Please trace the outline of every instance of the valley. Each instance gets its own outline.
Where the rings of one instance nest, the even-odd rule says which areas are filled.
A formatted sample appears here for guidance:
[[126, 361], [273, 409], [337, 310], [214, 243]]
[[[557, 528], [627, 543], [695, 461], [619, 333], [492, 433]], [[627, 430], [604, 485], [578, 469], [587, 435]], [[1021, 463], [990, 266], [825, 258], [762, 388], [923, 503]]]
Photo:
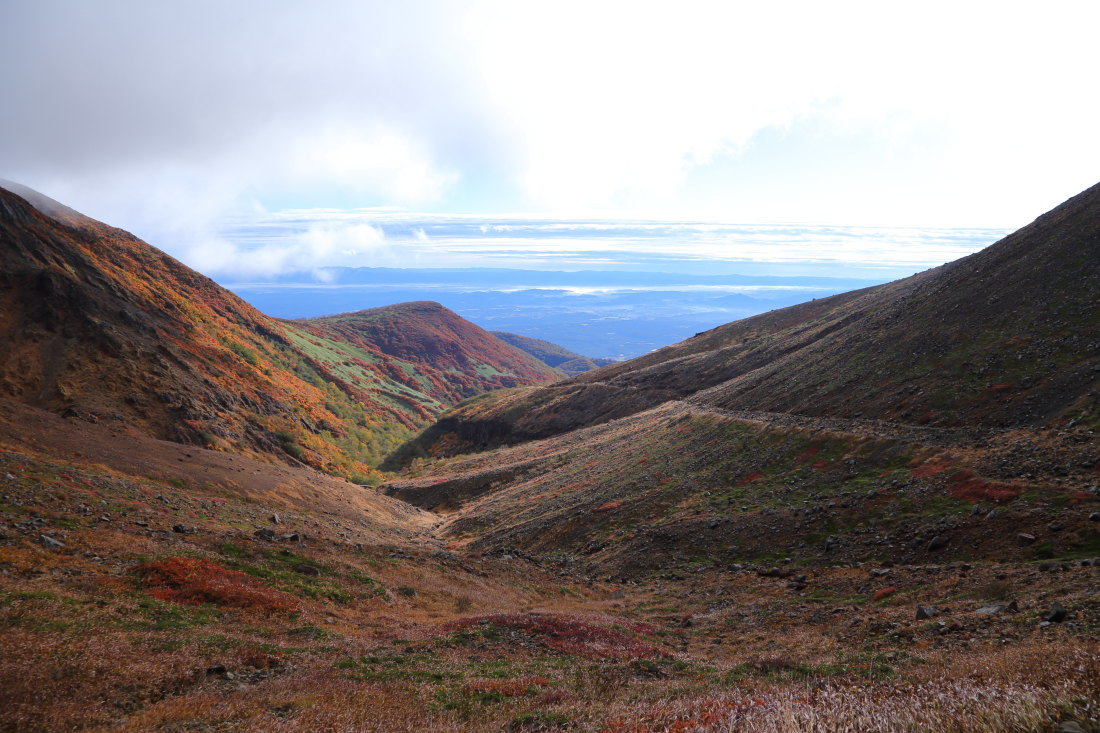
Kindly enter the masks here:
[[1076, 731], [1100, 727], [1100, 206], [1098, 185], [978, 254], [906, 279], [792, 306], [731, 323], [628, 361], [569, 375], [433, 303], [417, 302], [304, 320], [272, 319], [140, 240], [24, 191], [0, 190], [0, 326], [8, 346], [0, 362], [0, 730], [11, 731], [788, 731], [797, 730]]

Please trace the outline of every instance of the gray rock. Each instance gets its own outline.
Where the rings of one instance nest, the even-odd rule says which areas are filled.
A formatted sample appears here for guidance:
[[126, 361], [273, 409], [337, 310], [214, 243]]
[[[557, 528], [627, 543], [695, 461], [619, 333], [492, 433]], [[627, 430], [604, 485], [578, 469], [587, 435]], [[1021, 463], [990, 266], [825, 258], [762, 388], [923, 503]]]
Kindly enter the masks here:
[[253, 535], [259, 539], [267, 541], [273, 541], [277, 538], [273, 530], [265, 528], [254, 531]]
[[1030, 545], [1036, 541], [1036, 536], [1026, 533], [1018, 533], [1016, 537], [1017, 544], [1024, 545]]
[[1014, 613], [1018, 611], [1018, 605], [1017, 601], [1013, 600], [1007, 603], [1002, 603], [987, 605], [976, 610], [975, 613], [982, 615], [995, 615], [1004, 612]]
[[270, 521], [274, 524], [279, 524], [281, 521], [279, 516], [277, 513], [273, 513], [270, 518]]
[[39, 536], [39, 543], [49, 549], [59, 549], [64, 547], [66, 543], [44, 534]]
[[194, 532], [194, 530], [185, 526], [181, 524], [177, 524], [172, 527], [173, 532], [181, 534], [190, 534]]
[[321, 573], [318, 567], [304, 563], [294, 565], [292, 569], [297, 573], [313, 577], [319, 577]]
[[1091, 521], [1096, 522], [1100, 522], [1100, 512], [1091, 512], [1088, 518]]
[[1052, 532], [1060, 532], [1064, 529], [1064, 525], [1058, 522], [1052, 522], [1048, 525], [1048, 529]]
[[299, 543], [303, 541], [303, 537], [298, 533], [290, 533], [288, 534], [283, 534], [279, 536], [279, 540], [288, 542]]
[[926, 620], [933, 617], [939, 613], [938, 609], [934, 606], [918, 606], [915, 615], [916, 620]]
[[1045, 621], [1052, 623], [1062, 623], [1068, 615], [1068, 611], [1059, 603], [1056, 602], [1053, 606], [1049, 614], [1046, 616]]

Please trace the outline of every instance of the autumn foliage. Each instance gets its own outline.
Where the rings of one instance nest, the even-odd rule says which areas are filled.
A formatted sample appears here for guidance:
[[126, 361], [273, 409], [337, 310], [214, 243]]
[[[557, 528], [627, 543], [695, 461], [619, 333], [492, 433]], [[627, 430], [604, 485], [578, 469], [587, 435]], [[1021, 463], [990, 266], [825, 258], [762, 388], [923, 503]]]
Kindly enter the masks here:
[[133, 568], [132, 572], [140, 577], [143, 585], [150, 595], [161, 600], [194, 605], [209, 603], [215, 605], [258, 610], [268, 613], [290, 611], [296, 607], [295, 600], [289, 595], [271, 588], [243, 573], [225, 568], [215, 563], [203, 559], [183, 557], [173, 557], [165, 560], [141, 563]]
[[1021, 492], [1019, 488], [1005, 483], [988, 481], [967, 470], [962, 470], [957, 472], [950, 477], [951, 488], [950, 492], [953, 497], [973, 503], [988, 501], [1001, 504], [1009, 503], [1019, 497]]

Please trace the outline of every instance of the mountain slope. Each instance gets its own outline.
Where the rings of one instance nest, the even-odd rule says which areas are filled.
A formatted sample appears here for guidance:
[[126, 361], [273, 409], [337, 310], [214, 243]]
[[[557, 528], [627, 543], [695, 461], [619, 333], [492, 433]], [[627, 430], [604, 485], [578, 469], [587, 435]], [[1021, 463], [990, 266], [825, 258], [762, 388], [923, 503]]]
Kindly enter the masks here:
[[386, 493], [447, 515], [441, 534], [480, 551], [532, 553], [594, 575], [612, 573], [626, 577], [789, 558], [808, 563], [885, 561], [909, 563], [939, 559], [1022, 560], [1090, 556], [1100, 551], [1097, 423], [1100, 369], [1100, 187], [1095, 187], [982, 252], [902, 281], [788, 308], [718, 328], [652, 354], [545, 387], [484, 395], [457, 406], [394, 458], [437, 457], [497, 445], [495, 450], [445, 461], [415, 461], [403, 477], [385, 486]]
[[1096, 391], [1100, 354], [1100, 185], [1093, 187], [979, 253], [896, 282], [821, 299], [728, 324], [638, 358], [599, 369], [544, 388], [479, 400], [449, 413], [423, 437], [417, 450], [431, 452], [432, 441], [449, 434], [449, 443], [482, 446], [544, 437], [636, 413], [675, 398], [725, 408], [844, 417], [870, 417], [914, 424], [950, 426], [1027, 426], [1070, 418], [1096, 425], [1099, 416]]
[[[124, 231], [102, 224], [24, 188], [35, 203], [0, 187], [0, 330], [6, 347], [0, 355], [0, 394], [34, 406], [90, 420], [118, 421], [154, 437], [202, 444], [243, 453], [301, 460], [317, 468], [365, 477], [375, 460], [453, 400], [493, 387], [551, 380], [556, 374], [522, 353], [498, 343], [476, 363], [449, 364], [422, 375], [424, 360], [412, 360], [408, 349], [389, 355], [386, 344], [359, 337], [352, 344], [316, 325], [288, 323], [269, 318], [217, 284]], [[431, 319], [417, 318], [396, 326], [412, 345]], [[433, 315], [453, 323], [457, 317], [439, 310]], [[395, 309], [396, 324], [407, 310]]]
[[310, 334], [368, 350], [374, 350], [400, 361], [400, 370], [392, 372], [395, 379], [412, 377], [413, 388], [433, 398], [435, 411], [482, 392], [549, 381], [560, 377], [560, 373], [523, 351], [503, 343], [484, 330], [435, 302], [419, 301], [325, 317], [288, 322]]
[[587, 357], [544, 340], [501, 331], [492, 331], [494, 336], [532, 355], [547, 365], [557, 368], [571, 376], [615, 363], [613, 359], [595, 358]]

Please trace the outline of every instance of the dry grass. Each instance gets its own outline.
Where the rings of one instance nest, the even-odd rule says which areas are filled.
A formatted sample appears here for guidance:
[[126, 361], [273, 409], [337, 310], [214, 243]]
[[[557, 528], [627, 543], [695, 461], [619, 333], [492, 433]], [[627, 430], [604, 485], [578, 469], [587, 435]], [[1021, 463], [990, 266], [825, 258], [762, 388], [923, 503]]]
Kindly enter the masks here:
[[[1096, 725], [1100, 675], [1095, 568], [1040, 573], [1026, 565], [977, 566], [963, 579], [951, 566], [894, 567], [888, 582], [899, 591], [884, 603], [871, 600], [880, 583], [859, 567], [810, 569], [809, 588], [793, 592], [782, 579], [712, 570], [675, 581], [597, 582], [521, 560], [437, 552], [414, 541], [385, 547], [370, 544], [338, 515], [284, 512], [282, 526], [307, 534], [306, 543], [263, 543], [251, 531], [270, 511], [231, 495], [221, 499], [175, 486], [92, 471], [76, 478], [95, 495], [75, 495], [56, 489], [58, 469], [29, 460], [4, 468], [21, 476], [0, 507], [8, 538], [0, 541], [0, 731], [236, 731], [809, 730], [1047, 730], [1060, 718]], [[972, 613], [1003, 584], [1019, 602], [1021, 612], [988, 617]], [[1066, 623], [1043, 629], [1037, 624], [1054, 597], [1072, 612]], [[914, 621], [913, 602], [954, 607], [931, 621]], [[36, 541], [47, 530], [66, 544], [51, 551]], [[159, 532], [179, 521], [198, 528], [194, 533]], [[23, 532], [14, 522], [37, 517], [45, 524]], [[317, 576], [295, 572], [301, 563], [318, 570]]]

